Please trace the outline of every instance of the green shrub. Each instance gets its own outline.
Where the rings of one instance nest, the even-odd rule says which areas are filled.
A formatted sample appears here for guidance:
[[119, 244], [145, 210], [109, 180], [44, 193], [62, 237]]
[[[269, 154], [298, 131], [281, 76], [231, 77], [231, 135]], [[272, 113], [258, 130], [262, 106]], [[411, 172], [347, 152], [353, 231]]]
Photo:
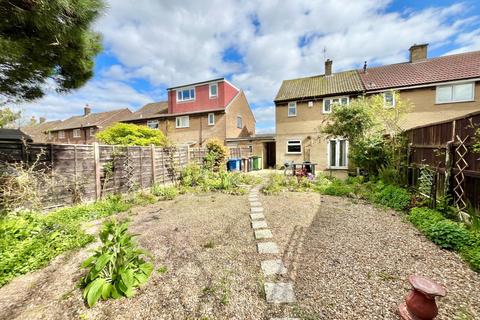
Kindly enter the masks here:
[[151, 191], [152, 194], [156, 196], [161, 200], [171, 200], [175, 198], [179, 193], [178, 189], [176, 187], [172, 186], [162, 186], [157, 184], [157, 185], [152, 186]]
[[127, 123], [117, 123], [96, 134], [96, 138], [100, 141], [107, 144], [112, 145], [146, 146], [152, 145], [163, 146], [168, 146], [169, 142], [161, 130], [152, 129], [146, 126]]
[[122, 296], [130, 297], [135, 294], [135, 288], [147, 282], [150, 275], [153, 270], [153, 264], [145, 261], [144, 258], [148, 254], [142, 250], [138, 249], [132, 235], [128, 233], [128, 223], [112, 220], [104, 223], [100, 234], [102, 246], [95, 251], [94, 255], [83, 262], [82, 267], [90, 269], [81, 282], [84, 289], [83, 296], [90, 307], [94, 306], [99, 299], [118, 298]]
[[425, 233], [429, 230], [432, 225], [441, 221], [445, 219], [440, 212], [432, 209], [424, 208], [413, 208], [408, 216], [408, 220], [414, 224], [419, 230]]
[[84, 246], [93, 240], [93, 236], [84, 233], [81, 226], [82, 222], [104, 217], [127, 210], [132, 206], [127, 202], [118, 196], [110, 196], [104, 200], [91, 204], [78, 205], [73, 207], [60, 209], [47, 214], [24, 212], [17, 215], [0, 218], [0, 275], [0, 287], [16, 276], [21, 275], [40, 268], [48, 264], [53, 258], [66, 251]]
[[470, 244], [470, 234], [463, 224], [448, 220], [441, 220], [430, 225], [426, 232], [427, 237], [442, 248], [452, 250], [458, 250]]
[[462, 256], [472, 269], [478, 272], [480, 272], [480, 245], [477, 245], [477, 246], [469, 248], [465, 248], [462, 252]]
[[204, 158], [204, 166], [208, 169], [218, 171], [225, 168], [227, 157], [228, 149], [224, 146], [223, 142], [217, 139], [211, 139], [206, 145], [207, 154]]
[[407, 209], [411, 202], [411, 194], [406, 190], [402, 188], [396, 186], [390, 185], [384, 185], [380, 187], [377, 186], [377, 192], [373, 196], [373, 200], [375, 203], [383, 205], [392, 208], [396, 210], [403, 210]]

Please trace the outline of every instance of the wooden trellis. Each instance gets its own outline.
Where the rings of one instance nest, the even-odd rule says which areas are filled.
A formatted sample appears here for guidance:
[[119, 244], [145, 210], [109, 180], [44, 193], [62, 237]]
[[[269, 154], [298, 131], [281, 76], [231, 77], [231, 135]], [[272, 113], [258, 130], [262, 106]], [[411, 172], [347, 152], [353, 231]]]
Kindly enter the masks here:
[[455, 150], [457, 157], [455, 162], [455, 166], [458, 171], [454, 176], [454, 183], [453, 190], [455, 197], [454, 202], [456, 206], [460, 213], [464, 213], [467, 207], [467, 204], [465, 198], [466, 197], [464, 187], [465, 177], [464, 172], [467, 168], [468, 164], [465, 158], [468, 153], [468, 149], [465, 143], [469, 136], [467, 136], [462, 139], [460, 136], [456, 135], [456, 137], [459, 143]]
[[430, 169], [428, 166], [424, 166], [420, 168], [420, 175], [418, 179], [419, 183], [418, 192], [423, 196], [429, 198], [431, 197], [432, 190], [432, 186], [434, 182], [434, 175], [436, 174], [434, 170]]

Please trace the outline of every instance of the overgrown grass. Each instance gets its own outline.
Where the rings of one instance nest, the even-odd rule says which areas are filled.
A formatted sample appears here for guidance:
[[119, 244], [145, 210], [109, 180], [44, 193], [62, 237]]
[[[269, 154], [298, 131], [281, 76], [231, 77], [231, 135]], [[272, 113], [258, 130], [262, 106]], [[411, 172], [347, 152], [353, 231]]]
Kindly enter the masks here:
[[215, 171], [205, 169], [195, 164], [193, 164], [186, 167], [182, 172], [180, 180], [181, 187], [186, 188], [189, 190], [205, 192], [212, 191], [219, 191], [231, 194], [245, 194], [247, 190], [246, 190], [245, 185], [253, 185], [259, 183], [259, 178], [239, 172]]
[[156, 184], [151, 189], [151, 193], [155, 196], [159, 198], [159, 200], [172, 200], [178, 196], [179, 192], [179, 190], [174, 186], [164, 186]]
[[473, 228], [465, 225], [464, 223], [450, 220], [446, 218], [438, 211], [426, 208], [413, 208], [408, 216], [408, 220], [412, 223], [433, 242], [442, 248], [459, 252], [465, 260], [470, 265], [473, 270], [480, 271], [480, 233]]
[[0, 219], [0, 276], [0, 286], [4, 285], [16, 276], [38, 269], [48, 264], [53, 258], [66, 251], [84, 246], [94, 240], [93, 236], [86, 234], [81, 227], [81, 223], [87, 221], [104, 217], [127, 210], [132, 206], [133, 201], [124, 199], [119, 196], [111, 196], [104, 200], [91, 204], [78, 205], [73, 207], [60, 209], [47, 214], [43, 214], [32, 212], [24, 212], [17, 215], [8, 215]]

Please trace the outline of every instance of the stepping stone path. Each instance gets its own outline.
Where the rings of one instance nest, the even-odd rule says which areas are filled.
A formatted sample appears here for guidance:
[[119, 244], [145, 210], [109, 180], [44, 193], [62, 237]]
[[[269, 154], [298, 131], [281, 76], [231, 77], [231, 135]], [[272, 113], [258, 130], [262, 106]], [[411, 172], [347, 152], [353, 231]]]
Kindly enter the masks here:
[[[250, 203], [251, 211], [250, 215], [252, 228], [254, 232], [255, 239], [258, 240], [257, 245], [258, 253], [265, 256], [265, 260], [261, 261], [261, 269], [265, 277], [270, 282], [266, 282], [264, 286], [267, 302], [273, 304], [292, 303], [296, 302], [293, 283], [289, 282], [275, 282], [277, 277], [288, 273], [288, 270], [281, 259], [274, 259], [273, 255], [278, 255], [280, 250], [277, 244], [271, 240], [267, 242], [263, 242], [264, 239], [273, 239], [272, 231], [269, 229], [264, 215], [264, 210], [258, 196], [259, 187], [255, 187], [250, 191], [248, 199]], [[293, 318], [286, 317], [282, 318], [272, 318], [269, 320], [299, 320], [299, 318]]]

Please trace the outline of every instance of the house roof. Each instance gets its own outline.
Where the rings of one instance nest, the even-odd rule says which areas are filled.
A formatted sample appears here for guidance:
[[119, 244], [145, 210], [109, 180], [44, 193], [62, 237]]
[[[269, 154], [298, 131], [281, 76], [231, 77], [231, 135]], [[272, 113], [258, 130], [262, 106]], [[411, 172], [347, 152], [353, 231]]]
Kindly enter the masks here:
[[50, 130], [54, 127], [60, 124], [62, 122], [59, 120], [53, 120], [55, 121], [50, 121], [26, 126], [21, 128], [21, 130], [25, 132], [27, 134], [32, 138], [34, 142], [45, 142], [47, 141], [47, 137], [46, 132]]
[[216, 78], [218, 79], [213, 79], [199, 82], [186, 84], [176, 86], [167, 88], [167, 90], [171, 90], [179, 88], [194, 86], [205, 84], [212, 82], [222, 81], [226, 81], [226, 79], [224, 78]]
[[377, 90], [404, 87], [451, 81], [478, 78], [480, 77], [480, 51], [465, 53], [433, 58], [413, 63], [408, 62], [368, 68], [365, 73], [362, 69], [358, 71], [363, 84], [367, 90]]
[[131, 112], [128, 108], [124, 108], [105, 112], [91, 113], [87, 115], [74, 116], [63, 121], [49, 130], [54, 131], [72, 129], [86, 127], [100, 127], [104, 124], [108, 123], [109, 120], [125, 111]]
[[0, 128], [0, 141], [21, 141], [23, 140], [31, 142], [32, 138], [28, 135], [23, 132], [19, 129], [12, 129]]
[[311, 98], [316, 97], [336, 95], [349, 93], [362, 92], [364, 88], [357, 71], [355, 69], [350, 71], [338, 72], [328, 76], [323, 75], [287, 80], [283, 81], [275, 99], [276, 102], [285, 101], [302, 98]]
[[129, 121], [145, 119], [154, 118], [165, 115], [168, 113], [168, 101], [159, 101], [161, 102], [156, 102], [147, 104], [135, 112], [130, 116], [122, 120], [123, 121]]

